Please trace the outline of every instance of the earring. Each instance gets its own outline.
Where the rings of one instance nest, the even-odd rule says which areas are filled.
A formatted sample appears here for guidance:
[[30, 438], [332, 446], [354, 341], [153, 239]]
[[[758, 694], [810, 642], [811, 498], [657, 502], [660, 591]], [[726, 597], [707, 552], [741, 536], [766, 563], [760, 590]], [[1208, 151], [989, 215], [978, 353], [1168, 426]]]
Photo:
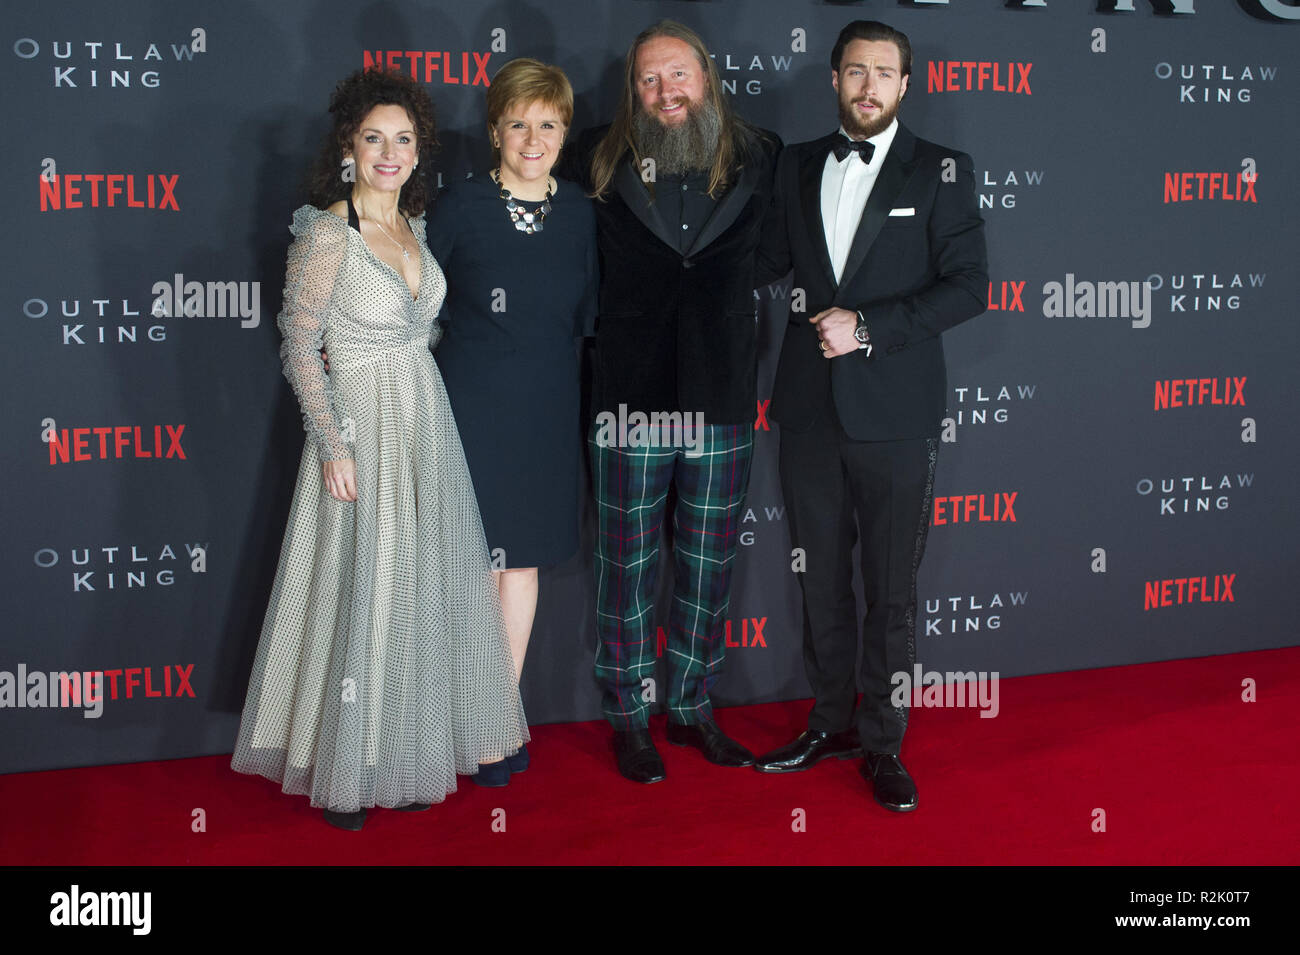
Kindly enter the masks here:
[[414, 167], [418, 167], [419, 163], [419, 162], [418, 158], [414, 163]]
[[351, 165], [355, 162], [354, 157], [349, 156], [343, 158], [341, 165], [344, 167]]

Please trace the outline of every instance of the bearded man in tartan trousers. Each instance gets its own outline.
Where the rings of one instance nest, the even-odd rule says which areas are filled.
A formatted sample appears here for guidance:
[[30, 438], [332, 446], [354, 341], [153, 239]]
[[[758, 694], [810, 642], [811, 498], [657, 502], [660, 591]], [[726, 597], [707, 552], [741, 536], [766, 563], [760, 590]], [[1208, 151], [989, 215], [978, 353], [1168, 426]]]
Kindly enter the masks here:
[[713, 764], [750, 767], [753, 755], [718, 729], [708, 693], [722, 669], [731, 577], [749, 474], [757, 403], [754, 258], [767, 208], [779, 139], [733, 116], [713, 62], [696, 33], [673, 21], [661, 21], [638, 36], [627, 53], [624, 92], [613, 124], [585, 133], [568, 158], [566, 175], [584, 183], [595, 202], [602, 271], [590, 452], [598, 521], [595, 561], [598, 644], [595, 671], [603, 690], [603, 712], [613, 727], [618, 771], [633, 781], [652, 784], [666, 775], [647, 725], [657, 656], [654, 607], [659, 551], [671, 486], [677, 493], [672, 517], [675, 584], [666, 640], [667, 685], [657, 695], [668, 703], [668, 741], [699, 749]]

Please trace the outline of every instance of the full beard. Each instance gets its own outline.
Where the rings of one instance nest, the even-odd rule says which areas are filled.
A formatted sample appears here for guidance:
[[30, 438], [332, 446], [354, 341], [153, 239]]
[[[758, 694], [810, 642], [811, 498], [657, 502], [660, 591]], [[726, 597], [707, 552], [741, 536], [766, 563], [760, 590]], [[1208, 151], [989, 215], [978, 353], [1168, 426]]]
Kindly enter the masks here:
[[[899, 108], [898, 102], [887, 108], [878, 100], [864, 97], [854, 101], [840, 100], [840, 120], [843, 127], [852, 137], [863, 139], [876, 135], [886, 129], [896, 116]], [[864, 120], [856, 109], [856, 102], [867, 101], [881, 108], [877, 116], [870, 120]]]
[[654, 159], [656, 173], [662, 175], [684, 175], [691, 172], [709, 170], [714, 163], [721, 133], [721, 118], [717, 109], [708, 101], [698, 103], [686, 100], [686, 119], [678, 125], [668, 126], [643, 110], [638, 110], [633, 119], [633, 133], [640, 155]]

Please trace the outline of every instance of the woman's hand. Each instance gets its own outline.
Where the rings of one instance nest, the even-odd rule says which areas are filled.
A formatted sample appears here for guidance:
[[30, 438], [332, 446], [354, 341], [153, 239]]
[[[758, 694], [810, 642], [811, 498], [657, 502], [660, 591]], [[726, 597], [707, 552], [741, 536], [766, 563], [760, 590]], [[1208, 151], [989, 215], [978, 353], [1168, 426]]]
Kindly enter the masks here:
[[342, 502], [353, 502], [357, 500], [355, 469], [354, 459], [348, 459], [332, 460], [323, 462], [323, 476], [326, 489], [331, 496]]

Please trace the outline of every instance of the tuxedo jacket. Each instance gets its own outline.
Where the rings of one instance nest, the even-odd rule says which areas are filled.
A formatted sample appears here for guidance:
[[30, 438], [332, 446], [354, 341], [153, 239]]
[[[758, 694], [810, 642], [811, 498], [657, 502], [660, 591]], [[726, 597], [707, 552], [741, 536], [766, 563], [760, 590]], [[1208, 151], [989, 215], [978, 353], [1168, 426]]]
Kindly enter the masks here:
[[[601, 268], [592, 409], [616, 411], [621, 402], [631, 411], [703, 412], [705, 424], [752, 423], [757, 407], [756, 370], [755, 257], [771, 201], [772, 176], [781, 140], [760, 129], [728, 188], [718, 199], [711, 214], [684, 254], [630, 158], [620, 168], [603, 200], [594, 201]], [[608, 127], [598, 127], [580, 137], [564, 161], [562, 174], [591, 188], [590, 157]]]
[[[821, 211], [821, 180], [826, 158], [838, 133], [785, 148], [778, 161], [772, 206], [759, 255], [760, 281], [774, 281], [793, 269], [791, 305], [775, 379], [770, 413], [785, 428], [807, 431], [825, 410], [828, 387], [844, 431], [855, 440], [875, 441], [937, 436], [946, 407], [946, 367], [940, 333], [985, 311], [988, 282], [983, 222], [978, 210], [971, 157], [919, 138], [900, 123], [871, 191], [838, 284], [834, 278]], [[833, 305], [862, 313], [873, 348], [869, 356], [862, 350], [827, 360], [821, 352], [811, 317]], [[803, 310], [794, 293], [803, 290]]]

